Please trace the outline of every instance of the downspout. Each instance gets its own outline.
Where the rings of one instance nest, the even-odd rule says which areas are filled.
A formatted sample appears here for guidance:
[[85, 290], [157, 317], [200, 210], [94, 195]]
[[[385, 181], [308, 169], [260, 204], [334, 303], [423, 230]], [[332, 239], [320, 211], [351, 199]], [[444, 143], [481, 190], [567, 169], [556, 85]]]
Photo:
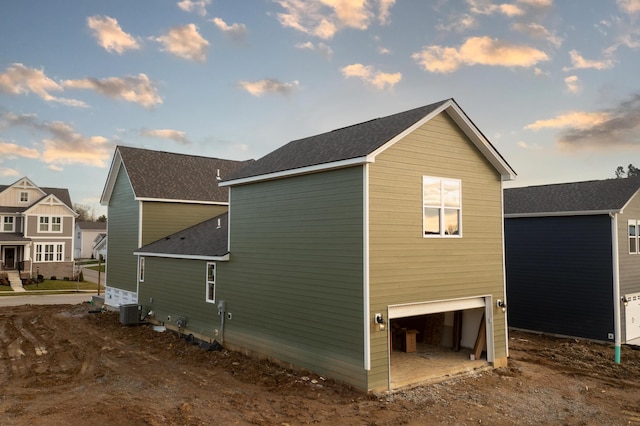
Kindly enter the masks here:
[[617, 215], [611, 212], [608, 214], [611, 218], [612, 246], [612, 261], [613, 283], [614, 319], [614, 333], [615, 355], [615, 363], [619, 364], [621, 361], [621, 326], [620, 299], [619, 264], [618, 235], [617, 228]]

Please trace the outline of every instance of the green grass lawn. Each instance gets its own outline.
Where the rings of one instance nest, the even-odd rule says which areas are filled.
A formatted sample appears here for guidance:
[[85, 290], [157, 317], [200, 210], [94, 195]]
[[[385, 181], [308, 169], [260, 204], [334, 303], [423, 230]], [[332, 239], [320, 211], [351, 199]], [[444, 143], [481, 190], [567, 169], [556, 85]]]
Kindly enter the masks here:
[[71, 292], [79, 290], [93, 290], [97, 291], [97, 284], [86, 281], [81, 282], [60, 280], [45, 280], [41, 283], [35, 283], [23, 286], [27, 293], [22, 292], [18, 293], [13, 291], [10, 286], [0, 285], [0, 295], [25, 295], [32, 291], [35, 292], [47, 291], [56, 292]]
[[99, 268], [100, 270], [100, 272], [105, 272], [105, 264], [103, 263], [99, 266], [97, 265], [85, 267], [88, 269], [95, 270], [93, 271], [98, 271]]

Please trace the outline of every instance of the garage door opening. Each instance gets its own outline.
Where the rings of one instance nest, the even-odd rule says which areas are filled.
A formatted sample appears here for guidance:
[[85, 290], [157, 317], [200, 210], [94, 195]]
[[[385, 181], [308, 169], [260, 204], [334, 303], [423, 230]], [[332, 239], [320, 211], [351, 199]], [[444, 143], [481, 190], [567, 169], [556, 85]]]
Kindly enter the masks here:
[[490, 364], [493, 360], [493, 335], [488, 325], [492, 323], [490, 301], [480, 298], [462, 299], [389, 307], [389, 388], [395, 390], [424, 383], [434, 383], [459, 375], [480, 369], [490, 368]]

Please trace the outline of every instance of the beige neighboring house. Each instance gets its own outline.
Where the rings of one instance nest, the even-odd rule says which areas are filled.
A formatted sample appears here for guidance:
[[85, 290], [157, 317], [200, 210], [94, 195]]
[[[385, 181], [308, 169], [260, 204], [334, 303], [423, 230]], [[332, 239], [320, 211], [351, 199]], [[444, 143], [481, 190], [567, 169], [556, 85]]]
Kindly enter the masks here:
[[99, 234], [106, 234], [107, 225], [106, 222], [98, 222], [80, 221], [75, 223], [75, 253], [74, 255], [75, 259], [84, 259], [93, 257], [97, 257], [94, 252], [95, 240]]
[[74, 234], [76, 213], [73, 209], [68, 189], [40, 187], [24, 176], [12, 185], [0, 185], [0, 272], [10, 273], [20, 271], [23, 278], [40, 274], [47, 278], [54, 276], [61, 278], [74, 276]]

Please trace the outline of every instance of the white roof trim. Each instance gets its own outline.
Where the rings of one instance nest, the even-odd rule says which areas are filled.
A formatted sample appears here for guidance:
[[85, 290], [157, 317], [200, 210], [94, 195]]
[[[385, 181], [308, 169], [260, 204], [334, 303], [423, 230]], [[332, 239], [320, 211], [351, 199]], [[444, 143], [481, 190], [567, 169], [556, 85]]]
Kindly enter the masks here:
[[461, 109], [453, 100], [449, 99], [440, 106], [387, 142], [366, 156], [345, 160], [267, 174], [232, 180], [220, 183], [219, 186], [230, 186], [303, 174], [375, 162], [376, 156], [442, 112], [446, 111], [471, 141], [500, 174], [503, 181], [515, 179], [516, 173], [506, 162]]
[[118, 173], [120, 168], [123, 164], [121, 155], [118, 149], [116, 147], [105, 185], [100, 200], [100, 205], [108, 205], [111, 196], [116, 182]]
[[142, 252], [136, 251], [132, 254], [140, 256], [151, 257], [169, 258], [178, 259], [203, 260], [224, 261], [228, 261], [230, 256], [228, 253], [223, 256], [214, 256], [192, 255], [186, 255], [178, 254], [164, 253]]
[[48, 204], [51, 206], [61, 206], [65, 208], [70, 212], [72, 217], [76, 217], [79, 215], [69, 206], [68, 206], [57, 197], [53, 194], [48, 194], [37, 202], [31, 205], [28, 209], [24, 210], [22, 214], [25, 215], [29, 214], [31, 211], [40, 206]]
[[297, 175], [315, 173], [321, 171], [337, 169], [359, 165], [375, 161], [365, 157], [358, 157], [350, 159], [327, 163], [282, 171], [232, 180], [226, 181], [219, 183], [220, 187], [239, 185], [253, 182], [277, 179]]
[[617, 214], [622, 213], [622, 210], [592, 210], [590, 211], [570, 211], [548, 212], [524, 213], [518, 213], [504, 214], [504, 218], [514, 218], [537, 217], [549, 217], [572, 216], [581, 216], [598, 215], [602, 215]]
[[227, 202], [204, 201], [196, 200], [191, 200], [173, 199], [155, 198], [135, 197], [135, 200], [139, 201], [154, 202], [178, 203], [193, 204], [221, 205], [226, 205], [230, 204]]

